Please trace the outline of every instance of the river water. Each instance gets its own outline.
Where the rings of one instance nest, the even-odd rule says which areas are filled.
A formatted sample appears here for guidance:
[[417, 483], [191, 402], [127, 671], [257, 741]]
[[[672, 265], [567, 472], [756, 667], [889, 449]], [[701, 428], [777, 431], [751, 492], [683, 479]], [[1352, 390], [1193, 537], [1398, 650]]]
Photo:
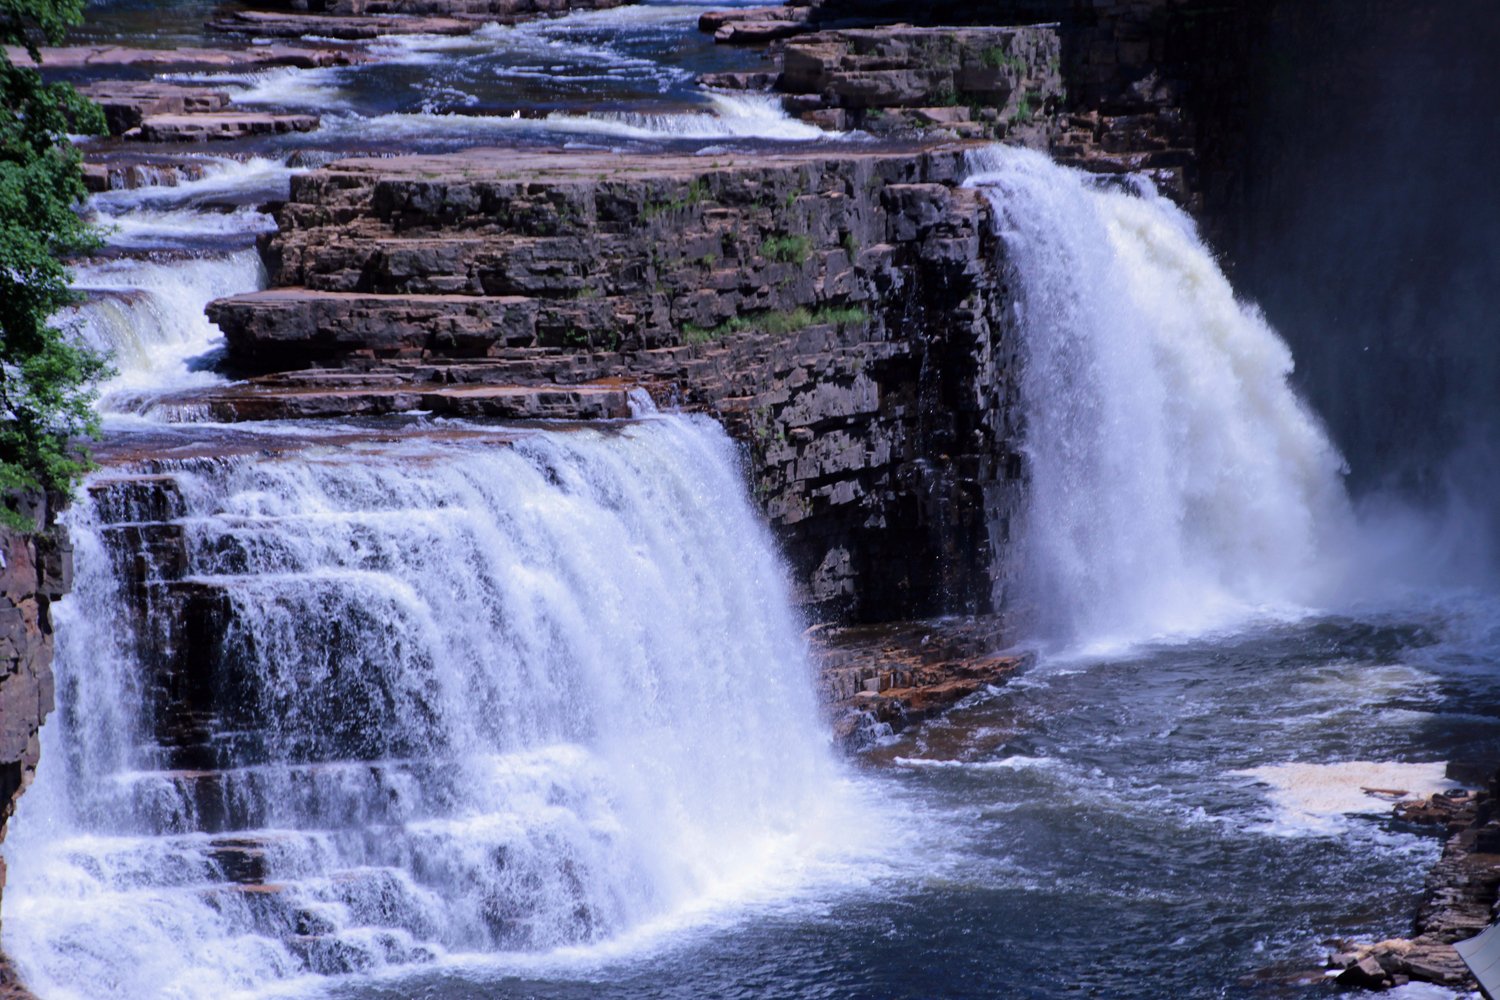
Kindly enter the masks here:
[[[223, 380], [204, 303], [265, 282], [251, 244], [292, 173], [341, 152], [495, 144], [711, 150], [870, 140], [816, 132], [755, 97], [699, 93], [696, 72], [755, 66], [754, 55], [717, 48], [693, 29], [699, 7], [649, 4], [453, 38], [386, 41], [368, 67], [213, 76], [246, 105], [322, 112], [318, 133], [215, 150], [201, 181], [99, 195], [93, 207], [113, 228], [110, 253], [78, 269], [83, 335], [115, 352], [120, 373], [103, 394], [112, 455], [161, 438], [232, 441], [222, 458], [123, 459], [109, 470], [169, 475], [181, 486], [192, 583], [226, 592], [236, 611], [221, 648], [241, 718], [212, 742], [212, 796], [152, 736], [146, 655], [121, 606], [127, 584], [106, 550], [110, 527], [133, 516], [87, 500], [73, 511], [79, 587], [57, 610], [60, 711], [44, 732], [43, 768], [11, 825], [3, 943], [41, 997], [1315, 997], [1335, 994], [1319, 969], [1333, 939], [1404, 934], [1439, 841], [1398, 824], [1361, 786], [1437, 791], [1449, 759], [1500, 759], [1500, 602], [1465, 556], [1468, 525], [1343, 494], [1339, 454], [1285, 383], [1293, 360], [1276, 334], [1233, 291], [1182, 215], [1144, 190], [1103, 189], [1028, 155], [999, 151], [975, 159], [972, 182], [992, 193], [1025, 316], [1029, 454], [1037, 488], [1020, 533], [1039, 664], [1022, 678], [848, 760], [836, 760], [811, 703], [811, 672], [772, 546], [742, 490], [732, 445], [707, 421], [654, 413], [604, 429], [503, 431], [458, 425], [170, 427], [157, 395]], [[204, 4], [93, 7], [87, 40], [200, 45]], [[276, 891], [225, 900], [225, 837], [256, 850]], [[1414, 985], [1404, 997], [1450, 996]]]

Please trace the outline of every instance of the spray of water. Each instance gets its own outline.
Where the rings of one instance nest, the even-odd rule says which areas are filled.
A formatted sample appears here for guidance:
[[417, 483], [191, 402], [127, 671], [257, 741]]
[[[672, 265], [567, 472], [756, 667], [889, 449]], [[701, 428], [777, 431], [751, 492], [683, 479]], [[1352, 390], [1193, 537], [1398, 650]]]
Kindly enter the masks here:
[[1087, 177], [1027, 151], [998, 147], [971, 155], [971, 179], [989, 197], [1016, 294], [1023, 363], [1022, 388], [1029, 484], [1022, 536], [1023, 590], [1051, 635], [1084, 640], [1122, 640], [1220, 625], [1257, 610], [1302, 604], [1325, 592], [1349, 522], [1339, 456], [1318, 422], [1289, 387], [1291, 352], [1255, 309], [1240, 302], [1186, 216], [1143, 184], [1131, 191], [1094, 186]]

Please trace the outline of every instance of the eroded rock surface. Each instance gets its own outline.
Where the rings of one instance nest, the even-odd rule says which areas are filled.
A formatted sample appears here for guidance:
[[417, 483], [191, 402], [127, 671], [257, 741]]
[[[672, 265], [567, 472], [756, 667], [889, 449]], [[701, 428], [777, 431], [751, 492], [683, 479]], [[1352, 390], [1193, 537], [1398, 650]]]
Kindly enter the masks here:
[[819, 692], [832, 721], [836, 737], [848, 748], [858, 748], [877, 734], [898, 731], [941, 712], [979, 691], [1003, 685], [1032, 664], [1034, 655], [1002, 652], [1011, 639], [1008, 623], [995, 615], [975, 618], [934, 620], [853, 627], [820, 626], [811, 631], [810, 642], [820, 667]]
[[1061, 39], [1053, 28], [972, 27], [968, 28], [896, 26], [819, 32], [792, 38], [782, 50], [782, 71], [776, 85], [788, 110], [835, 129], [857, 128], [877, 132], [925, 130], [966, 137], [996, 138], [1040, 124], [1057, 112], [1061, 102]]

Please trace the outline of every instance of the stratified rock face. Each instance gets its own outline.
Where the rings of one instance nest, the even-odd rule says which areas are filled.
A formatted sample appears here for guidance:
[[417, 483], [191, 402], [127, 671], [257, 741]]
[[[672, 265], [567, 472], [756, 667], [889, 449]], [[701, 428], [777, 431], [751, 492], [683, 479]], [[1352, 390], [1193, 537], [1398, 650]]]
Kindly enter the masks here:
[[[40, 754], [39, 729], [53, 707], [53, 641], [49, 605], [71, 588], [72, 552], [65, 529], [54, 528], [37, 534], [26, 535], [0, 528], [0, 842], [4, 839], [6, 825], [17, 800], [34, 775]], [[4, 955], [0, 952], [0, 994], [12, 986]], [[0, 857], [0, 892], [5, 885], [5, 863]]]
[[938, 28], [896, 25], [881, 28], [828, 31], [796, 37], [785, 45], [778, 89], [785, 93], [787, 110], [820, 120], [830, 127], [883, 131], [934, 126], [972, 137], [998, 137], [1055, 112], [1061, 102], [1061, 39], [1055, 28]]
[[79, 92], [100, 106], [105, 115], [110, 134], [119, 135], [139, 126], [147, 116], [221, 112], [230, 102], [230, 94], [207, 87], [194, 87], [154, 81], [101, 81], [81, 87]]
[[623, 5], [632, 0], [290, 0], [285, 5], [295, 11], [339, 16], [400, 15], [481, 15], [491, 19], [502, 19], [557, 15], [579, 10], [607, 9]]
[[486, 406], [558, 406], [539, 415], [608, 416], [611, 384], [645, 384], [658, 398], [716, 414], [748, 448], [755, 491], [786, 544], [806, 604], [817, 614], [879, 620], [988, 609], [995, 595], [991, 571], [1020, 465], [1009, 420], [1015, 392], [1011, 321], [984, 199], [961, 187], [962, 149], [912, 153], [768, 153], [748, 161], [689, 156], [613, 156], [502, 151], [344, 161], [296, 179], [266, 254], [276, 288], [215, 302], [208, 312], [226, 333], [231, 361], [247, 370], [280, 373], [195, 403], [224, 418], [276, 414], [275, 397], [300, 400], [329, 415], [418, 408], [481, 413], [481, 398], [439, 391], [445, 386], [507, 387]]

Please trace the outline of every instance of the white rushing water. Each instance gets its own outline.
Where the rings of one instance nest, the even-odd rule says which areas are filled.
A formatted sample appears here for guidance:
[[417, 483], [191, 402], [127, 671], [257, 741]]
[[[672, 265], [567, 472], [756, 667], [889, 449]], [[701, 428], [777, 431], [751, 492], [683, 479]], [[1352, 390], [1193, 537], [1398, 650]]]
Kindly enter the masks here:
[[59, 314], [59, 324], [73, 328], [84, 343], [108, 356], [117, 374], [101, 387], [100, 409], [110, 416], [147, 413], [157, 395], [224, 382], [210, 369], [224, 338], [204, 314], [213, 299], [263, 288], [267, 278], [258, 254], [250, 244], [256, 235], [274, 229], [274, 221], [255, 207], [255, 202], [285, 196], [289, 177], [297, 171], [274, 159], [255, 157], [244, 160], [202, 156], [200, 177], [178, 183], [150, 185], [95, 194], [88, 202], [91, 219], [101, 226], [113, 255], [74, 267], [74, 287], [84, 295], [82, 303]]
[[[60, 713], [45, 729], [42, 768], [11, 826], [4, 943], [33, 987], [48, 998], [115, 997], [215, 997], [296, 977], [595, 942], [790, 879], [821, 847], [869, 824], [849, 815], [815, 703], [807, 655], [767, 533], [745, 496], [732, 443], [711, 421], [668, 415], [612, 430], [530, 434], [515, 442], [458, 443], [417, 436], [397, 444], [312, 448], [281, 459], [239, 458], [193, 461], [171, 473], [186, 498], [174, 521], [187, 536], [190, 586], [228, 602], [222, 621], [152, 614], [150, 635], [131, 636], [126, 586], [109, 556], [107, 520], [134, 520], [135, 510], [81, 503], [71, 516], [80, 569], [74, 594], [57, 608]], [[213, 733], [189, 764], [160, 747], [153, 719], [176, 695], [206, 715]], [[185, 674], [169, 670], [175, 654], [190, 657]]]
[[1256, 310], [1240, 302], [1186, 215], [1142, 183], [1135, 192], [1101, 186], [1030, 151], [997, 147], [971, 155], [969, 184], [983, 188], [992, 203], [1018, 301], [1028, 502], [1020, 535], [1024, 596], [1053, 637], [1104, 643], [1225, 625], [1251, 612], [1284, 610], [1318, 599], [1330, 582], [1349, 521], [1339, 456], [1316, 419], [1287, 384], [1293, 365], [1288, 348]]
[[107, 412], [130, 412], [143, 409], [156, 394], [223, 382], [223, 378], [209, 370], [204, 357], [222, 345], [223, 333], [204, 316], [205, 307], [213, 299], [264, 287], [264, 269], [254, 248], [237, 251], [163, 260], [129, 257], [76, 267], [74, 285], [88, 294], [85, 302], [63, 314], [63, 323], [75, 323], [84, 343], [109, 355], [118, 374], [102, 387], [100, 405]]
[[557, 136], [579, 142], [759, 139], [804, 142], [833, 138], [835, 134], [788, 116], [776, 98], [765, 95], [704, 93], [700, 109], [658, 113], [608, 112], [579, 113], [556, 111], [539, 116], [527, 116], [518, 111], [510, 115], [473, 115], [444, 112], [391, 113], [368, 118], [355, 114], [331, 115], [325, 120], [321, 135], [324, 139], [358, 136], [379, 141], [460, 140], [478, 143], [493, 142], [512, 137]]

